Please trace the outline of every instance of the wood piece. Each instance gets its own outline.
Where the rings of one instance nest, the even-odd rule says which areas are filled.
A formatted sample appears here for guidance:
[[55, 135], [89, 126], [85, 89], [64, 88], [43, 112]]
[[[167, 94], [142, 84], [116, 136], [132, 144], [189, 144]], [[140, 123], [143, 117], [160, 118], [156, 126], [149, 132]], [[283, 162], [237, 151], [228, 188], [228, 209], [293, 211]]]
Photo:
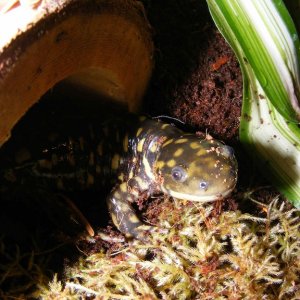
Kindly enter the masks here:
[[153, 49], [149, 25], [144, 14], [143, 8], [139, 2], [132, 0], [43, 0], [36, 9], [21, 5], [14, 7], [0, 16], [0, 146], [8, 139], [12, 128], [33, 104], [39, 100], [42, 95], [57, 83], [66, 80], [70, 83], [82, 86], [98, 95], [127, 105], [130, 111], [136, 111], [147, 86], [152, 70], [152, 53]]

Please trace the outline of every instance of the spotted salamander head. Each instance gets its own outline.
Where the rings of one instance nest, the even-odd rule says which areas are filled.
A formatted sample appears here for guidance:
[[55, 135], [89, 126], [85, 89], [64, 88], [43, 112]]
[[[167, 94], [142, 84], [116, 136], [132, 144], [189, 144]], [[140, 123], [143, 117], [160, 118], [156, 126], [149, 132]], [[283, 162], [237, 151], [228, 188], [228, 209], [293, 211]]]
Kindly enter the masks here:
[[194, 201], [199, 201], [203, 202], [216, 200], [220, 197], [225, 197], [234, 189], [237, 179], [237, 163], [235, 158], [233, 149], [214, 139], [201, 139], [194, 135], [186, 134], [177, 139], [170, 139], [165, 141], [162, 146], [156, 164], [156, 169], [162, 179], [162, 183], [161, 187], [162, 191], [176, 198]]

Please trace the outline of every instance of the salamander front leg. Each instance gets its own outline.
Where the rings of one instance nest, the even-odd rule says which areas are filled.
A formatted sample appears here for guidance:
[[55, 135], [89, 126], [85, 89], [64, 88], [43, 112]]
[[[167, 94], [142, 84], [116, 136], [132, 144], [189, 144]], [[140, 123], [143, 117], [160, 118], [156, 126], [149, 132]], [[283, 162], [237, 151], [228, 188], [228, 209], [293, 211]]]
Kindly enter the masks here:
[[123, 182], [112, 190], [107, 199], [108, 208], [113, 222], [118, 229], [124, 234], [128, 237], [133, 237], [142, 240], [144, 239], [146, 234], [152, 227], [144, 224], [140, 221], [130, 203], [134, 201], [135, 197], [134, 195], [128, 192], [127, 183]]

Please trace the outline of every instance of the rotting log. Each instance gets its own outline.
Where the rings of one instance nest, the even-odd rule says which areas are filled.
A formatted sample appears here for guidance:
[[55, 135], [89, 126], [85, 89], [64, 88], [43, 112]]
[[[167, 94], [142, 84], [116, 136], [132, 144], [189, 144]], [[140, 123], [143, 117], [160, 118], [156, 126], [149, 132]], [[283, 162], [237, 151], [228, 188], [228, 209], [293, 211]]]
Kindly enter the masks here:
[[56, 84], [63, 81], [79, 86], [100, 96], [126, 105], [131, 112], [137, 110], [150, 78], [153, 64], [152, 59], [153, 48], [151, 39], [150, 28], [140, 2], [133, 0], [64, 0], [24, 1], [29, 5], [24, 5], [19, 1], [5, 0], [0, 8], [0, 146], [9, 138], [12, 128], [31, 106], [39, 100], [41, 96]]

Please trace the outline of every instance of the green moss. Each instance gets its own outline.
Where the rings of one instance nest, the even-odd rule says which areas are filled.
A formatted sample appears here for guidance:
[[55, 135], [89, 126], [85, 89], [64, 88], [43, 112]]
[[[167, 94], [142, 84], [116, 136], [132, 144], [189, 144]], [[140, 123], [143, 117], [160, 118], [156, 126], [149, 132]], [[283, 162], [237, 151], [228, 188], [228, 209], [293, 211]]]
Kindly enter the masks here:
[[300, 269], [300, 219], [298, 210], [286, 208], [287, 204], [275, 197], [269, 205], [264, 205], [259, 217], [236, 210], [222, 211], [212, 204], [184, 203], [180, 201], [170, 202], [161, 204], [163, 208], [158, 218], [159, 223], [156, 231], [150, 234], [147, 242], [135, 241], [125, 244], [114, 254], [106, 254], [102, 252], [81, 258], [75, 266], [66, 268], [66, 277], [63, 283], [58, 282], [55, 277], [49, 287], [40, 290], [43, 299], [81, 299], [93, 296], [99, 299], [226, 299], [299, 299]]

